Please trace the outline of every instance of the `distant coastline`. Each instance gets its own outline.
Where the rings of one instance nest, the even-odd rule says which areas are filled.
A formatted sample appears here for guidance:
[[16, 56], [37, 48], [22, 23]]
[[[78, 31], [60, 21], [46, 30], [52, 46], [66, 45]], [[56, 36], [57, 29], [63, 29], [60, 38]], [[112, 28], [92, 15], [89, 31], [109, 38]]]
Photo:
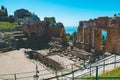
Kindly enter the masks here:
[[65, 26], [66, 33], [73, 34], [76, 30], [77, 32], [77, 26]]

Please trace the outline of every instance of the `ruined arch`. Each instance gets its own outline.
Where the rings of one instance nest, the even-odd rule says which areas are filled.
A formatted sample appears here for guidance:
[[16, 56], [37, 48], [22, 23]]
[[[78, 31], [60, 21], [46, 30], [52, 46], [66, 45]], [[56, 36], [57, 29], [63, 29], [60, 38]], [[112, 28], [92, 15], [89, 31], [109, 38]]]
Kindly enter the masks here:
[[[87, 21], [82, 21], [79, 23], [78, 30], [78, 37], [79, 45], [76, 45], [80, 47], [78, 48], [81, 48], [91, 52], [91, 49], [95, 49], [92, 51], [95, 51], [95, 53], [100, 53], [102, 51], [101, 46], [101, 41], [102, 33], [101, 35], [102, 30], [105, 30], [107, 33], [106, 43], [106, 47], [105, 47], [104, 51], [109, 52], [116, 53], [120, 53], [120, 17], [99, 17], [99, 18]], [[87, 43], [82, 41], [87, 39], [88, 36], [88, 44], [85, 44]], [[88, 33], [86, 34], [88, 35], [83, 37], [83, 33]], [[83, 45], [88, 47], [88, 50], [86, 47], [82, 48], [81, 46]], [[83, 25], [80, 24], [82, 23]], [[84, 27], [85, 26], [87, 27]], [[84, 29], [84, 32], [83, 31]]]
[[[106, 46], [103, 46], [102, 43], [102, 30], [106, 31], [106, 32], [108, 36], [108, 29], [106, 28], [107, 26], [100, 28], [97, 29], [99, 30], [96, 30], [95, 35], [95, 48], [96, 52], [99, 52], [104, 51], [105, 53], [106, 49]], [[105, 42], [107, 45], [107, 39], [108, 41], [107, 37]]]

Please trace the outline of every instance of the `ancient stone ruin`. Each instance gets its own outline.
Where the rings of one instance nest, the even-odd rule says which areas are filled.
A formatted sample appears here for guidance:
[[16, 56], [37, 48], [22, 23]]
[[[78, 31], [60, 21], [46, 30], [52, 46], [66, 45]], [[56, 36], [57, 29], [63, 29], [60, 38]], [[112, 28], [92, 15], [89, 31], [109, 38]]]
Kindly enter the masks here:
[[[80, 43], [75, 45], [77, 46], [79, 46], [77, 47], [82, 48], [88, 51], [90, 51], [94, 53], [105, 52], [105, 51], [115, 53], [120, 53], [120, 18], [119, 16], [116, 16], [112, 17], [98, 17], [97, 19], [93, 19], [92, 21], [92, 19], [88, 21], [81, 21], [79, 22], [78, 31], [78, 41]], [[105, 42], [107, 44], [103, 46], [102, 43], [102, 30], [105, 30], [107, 33], [107, 37]]]
[[28, 46], [31, 46], [31, 48], [36, 47], [36, 48], [40, 48], [40, 47], [44, 48], [48, 45], [49, 41], [54, 40], [52, 41], [56, 41], [60, 42], [58, 43], [62, 45], [65, 43], [66, 43], [65, 35], [65, 31], [64, 26], [61, 22], [57, 23], [56, 22], [54, 17], [47, 18], [47, 16], [44, 20], [44, 21], [29, 22], [29, 21], [22, 24], [21, 23], [21, 27], [20, 25], [22, 31], [24, 31], [28, 39]]

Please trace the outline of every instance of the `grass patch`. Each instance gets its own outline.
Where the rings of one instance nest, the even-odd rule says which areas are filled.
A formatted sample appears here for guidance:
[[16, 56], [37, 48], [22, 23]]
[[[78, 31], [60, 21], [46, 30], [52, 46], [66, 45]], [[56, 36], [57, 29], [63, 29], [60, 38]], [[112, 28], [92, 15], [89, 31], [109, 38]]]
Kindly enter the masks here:
[[[120, 67], [119, 67], [115, 69], [102, 74], [97, 77], [99, 77], [98, 80], [120, 80]], [[78, 79], [83, 80], [96, 80], [96, 77], [91, 77], [83, 76], [85, 77], [75, 78], [75, 80], [80, 80]], [[114, 79], [114, 77], [115, 77], [115, 78]]]
[[70, 40], [70, 36], [68, 35], [66, 35], [66, 39], [69, 41]]
[[11, 23], [9, 22], [0, 22], [0, 30], [9, 29], [14, 29], [17, 25], [18, 27], [18, 23], [16, 22]]
[[119, 67], [115, 69], [107, 72], [103, 74], [99, 75], [102, 76], [120, 76], [120, 67]]

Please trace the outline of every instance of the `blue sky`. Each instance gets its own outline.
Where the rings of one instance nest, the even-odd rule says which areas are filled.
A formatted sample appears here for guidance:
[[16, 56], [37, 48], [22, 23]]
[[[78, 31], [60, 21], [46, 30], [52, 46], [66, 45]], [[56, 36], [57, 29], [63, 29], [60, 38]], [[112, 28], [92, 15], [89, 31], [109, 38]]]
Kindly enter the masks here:
[[65, 25], [63, 26], [78, 26], [79, 22], [79, 21], [84, 20], [89, 20], [91, 18], [96, 18], [100, 16], [111, 16], [111, 17], [116, 13], [120, 13], [120, 8], [119, 3], [120, 5], [120, 0], [0, 0], [0, 6], [3, 5], [8, 9], [8, 11], [9, 15], [13, 14], [15, 10], [23, 8], [28, 10], [33, 13], [37, 14], [40, 18], [42, 21], [44, 18], [45, 17], [55, 17], [57, 22], [61, 22]]
[[107, 37], [107, 32], [104, 30], [102, 30], [102, 37], [103, 35], [106, 40]]

